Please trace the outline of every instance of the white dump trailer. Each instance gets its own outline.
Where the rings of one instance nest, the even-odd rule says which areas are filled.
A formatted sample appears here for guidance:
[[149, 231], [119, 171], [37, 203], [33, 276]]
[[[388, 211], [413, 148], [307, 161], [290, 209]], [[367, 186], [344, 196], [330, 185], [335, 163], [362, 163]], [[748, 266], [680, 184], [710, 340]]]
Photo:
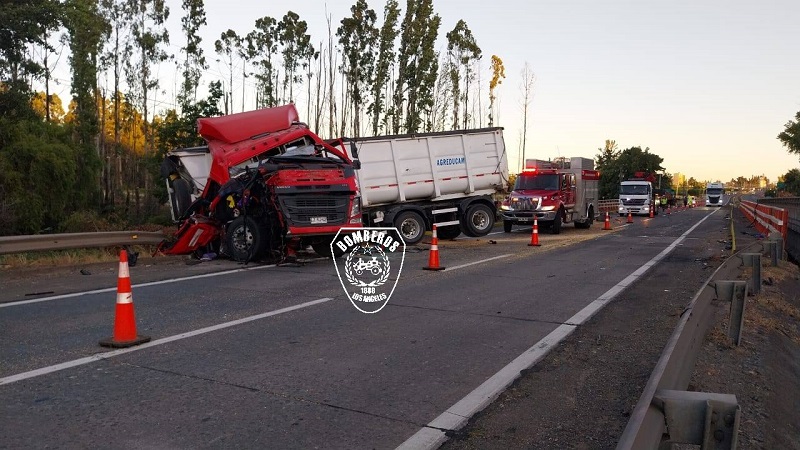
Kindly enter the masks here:
[[497, 210], [493, 194], [504, 189], [508, 179], [507, 157], [501, 127], [484, 129], [359, 138], [353, 140], [362, 167], [356, 171], [365, 225], [397, 227], [407, 244], [415, 244], [423, 238], [425, 231], [436, 225], [439, 239], [453, 239], [461, 233], [474, 237], [487, 235], [494, 226]]

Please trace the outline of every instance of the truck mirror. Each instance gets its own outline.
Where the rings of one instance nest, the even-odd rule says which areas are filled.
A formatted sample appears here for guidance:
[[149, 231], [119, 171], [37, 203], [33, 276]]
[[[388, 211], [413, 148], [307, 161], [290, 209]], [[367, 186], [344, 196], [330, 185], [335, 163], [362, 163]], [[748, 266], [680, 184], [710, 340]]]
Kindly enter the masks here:
[[356, 159], [355, 159], [352, 164], [354, 169], [356, 170], [360, 170], [361, 169], [361, 165], [360, 160]]
[[355, 141], [351, 141], [350, 143], [350, 147], [351, 155], [353, 159], [358, 159], [358, 150]]

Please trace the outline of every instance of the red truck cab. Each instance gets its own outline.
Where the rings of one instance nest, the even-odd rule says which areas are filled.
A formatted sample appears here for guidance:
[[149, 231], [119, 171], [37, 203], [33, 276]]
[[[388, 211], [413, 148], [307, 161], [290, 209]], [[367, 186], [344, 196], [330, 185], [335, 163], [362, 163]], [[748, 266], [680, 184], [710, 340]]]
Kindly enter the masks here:
[[[183, 151], [177, 150], [169, 153], [162, 166], [162, 174], [167, 178], [171, 196], [179, 184], [189, 184], [195, 199], [190, 207], [180, 206], [177, 214], [181, 227], [176, 235], [161, 246], [160, 251], [169, 254], [189, 254], [220, 240], [237, 259], [254, 257], [251, 251], [237, 253], [230, 248], [239, 246], [230, 238], [234, 221], [243, 227], [244, 245], [256, 245], [259, 253], [270, 250], [292, 238], [301, 239], [300, 245], [311, 245], [319, 253], [329, 253], [329, 242], [341, 227], [361, 227], [361, 211], [355, 174], [358, 164], [347, 153], [342, 141], [324, 141], [299, 120], [294, 104], [279, 107], [198, 120], [198, 132], [209, 144], [204, 148], [187, 149], [206, 157], [205, 164], [182, 164]], [[248, 221], [240, 216], [250, 216]], [[197, 180], [204, 180], [201, 187]]]

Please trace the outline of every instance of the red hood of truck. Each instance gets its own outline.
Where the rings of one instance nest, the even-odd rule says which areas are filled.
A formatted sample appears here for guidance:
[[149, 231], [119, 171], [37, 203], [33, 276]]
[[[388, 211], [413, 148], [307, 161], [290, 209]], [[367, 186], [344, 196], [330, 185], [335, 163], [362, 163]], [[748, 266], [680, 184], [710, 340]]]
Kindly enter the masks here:
[[198, 133], [207, 141], [218, 141], [225, 144], [229, 144], [243, 141], [257, 135], [288, 129], [293, 123], [299, 121], [299, 116], [294, 104], [263, 109], [217, 117], [201, 118], [197, 120]]

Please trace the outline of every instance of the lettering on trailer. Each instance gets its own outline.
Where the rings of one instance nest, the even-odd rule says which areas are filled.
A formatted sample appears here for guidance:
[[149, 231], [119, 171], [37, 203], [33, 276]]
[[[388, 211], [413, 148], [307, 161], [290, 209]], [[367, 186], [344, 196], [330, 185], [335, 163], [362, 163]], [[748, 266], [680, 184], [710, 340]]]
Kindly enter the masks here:
[[461, 157], [445, 158], [441, 158], [436, 161], [436, 165], [439, 166], [453, 165], [464, 164], [465, 162], [465, 157]]

